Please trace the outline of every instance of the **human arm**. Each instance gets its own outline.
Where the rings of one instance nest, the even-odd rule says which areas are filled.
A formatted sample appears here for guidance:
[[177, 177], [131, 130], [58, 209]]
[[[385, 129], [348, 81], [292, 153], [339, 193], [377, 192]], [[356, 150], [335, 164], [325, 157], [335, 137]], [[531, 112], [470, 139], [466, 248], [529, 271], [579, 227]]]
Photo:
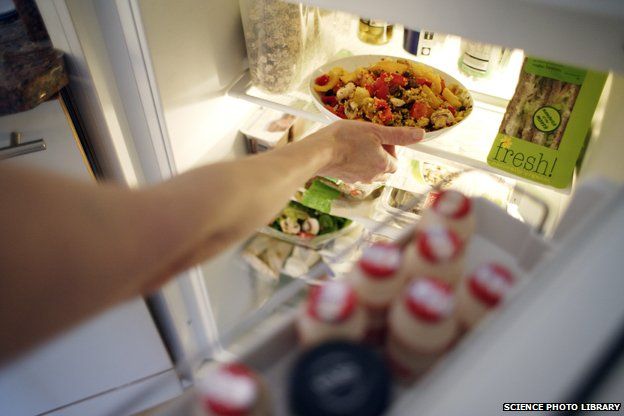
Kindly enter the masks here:
[[113, 304], [154, 290], [175, 274], [202, 260], [209, 258], [268, 222], [302, 183], [317, 173], [353, 180], [371, 181], [378, 175], [394, 170], [393, 159], [382, 149], [381, 144], [409, 144], [423, 137], [420, 129], [386, 128], [358, 122], [337, 122], [301, 141], [271, 152], [230, 162], [217, 163], [192, 170], [153, 187], [135, 191], [110, 185], [95, 186], [52, 175], [10, 167], [0, 167], [0, 264], [0, 328], [3, 334], [0, 361]]

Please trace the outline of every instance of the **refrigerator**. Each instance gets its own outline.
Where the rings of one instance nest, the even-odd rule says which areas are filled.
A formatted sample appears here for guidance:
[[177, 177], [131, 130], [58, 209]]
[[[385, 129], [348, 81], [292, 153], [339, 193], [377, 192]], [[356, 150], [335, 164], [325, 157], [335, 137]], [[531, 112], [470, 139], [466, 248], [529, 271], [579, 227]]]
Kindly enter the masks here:
[[[497, 315], [464, 341], [429, 375], [397, 400], [390, 414], [501, 414], [504, 402], [554, 402], [615, 401], [622, 399], [621, 334], [624, 314], [621, 248], [624, 242], [624, 203], [620, 109], [624, 102], [624, 9], [617, 0], [598, 2], [517, 1], [399, 0], [385, 2], [308, 0], [301, 7], [323, 9], [321, 16], [332, 15], [345, 26], [320, 38], [315, 56], [302, 70], [302, 79], [340, 53], [401, 56], [418, 60], [456, 75], [462, 39], [504, 46], [510, 53], [508, 68], [486, 81], [460, 78], [474, 95], [477, 124], [457, 137], [451, 131], [438, 140], [420, 144], [409, 157], [436, 163], [448, 163], [499, 175], [527, 194], [537, 196], [549, 214], [539, 228], [551, 248], [532, 269], [532, 277]], [[251, 84], [239, 2], [228, 0], [37, 0], [38, 6], [54, 46], [65, 52], [70, 81], [69, 91], [106, 179], [131, 188], [154, 184], [201, 165], [246, 156], [247, 148], [240, 130], [259, 107], [285, 112], [319, 125], [328, 122], [312, 105], [305, 89], [283, 94], [264, 93]], [[610, 73], [595, 113], [583, 164], [568, 189], [553, 189], [492, 168], [484, 160], [514, 90], [524, 54]], [[181, 387], [190, 387], [209, 361], [236, 356], [235, 335], [263, 336], [251, 327], [279, 319], [284, 294], [282, 285], [270, 285], [255, 276], [241, 259], [241, 244], [183, 273], [149, 299], [150, 310], [176, 369]], [[447, 35], [435, 56], [416, 56], [403, 50], [403, 27]], [[357, 39], [358, 17], [372, 17], [394, 23], [394, 36], [387, 45], [370, 46]], [[517, 208], [532, 227], [541, 222], [528, 201], [518, 194]], [[367, 230], [379, 224], [354, 212], [352, 217]], [[115, 414], [124, 414], [128, 400], [124, 395]]]

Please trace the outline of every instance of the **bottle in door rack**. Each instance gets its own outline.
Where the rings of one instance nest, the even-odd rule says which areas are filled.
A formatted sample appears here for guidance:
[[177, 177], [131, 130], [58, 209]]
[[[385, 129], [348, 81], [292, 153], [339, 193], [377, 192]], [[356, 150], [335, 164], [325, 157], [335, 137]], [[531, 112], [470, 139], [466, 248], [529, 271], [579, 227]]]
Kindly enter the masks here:
[[382, 45], [388, 43], [392, 37], [393, 31], [393, 25], [385, 21], [365, 18], [359, 18], [358, 37], [363, 42], [376, 45]]
[[466, 40], [461, 40], [461, 52], [458, 64], [460, 71], [468, 76], [476, 78], [487, 78], [495, 71], [503, 68], [508, 63], [512, 50], [494, 45], [485, 44]]

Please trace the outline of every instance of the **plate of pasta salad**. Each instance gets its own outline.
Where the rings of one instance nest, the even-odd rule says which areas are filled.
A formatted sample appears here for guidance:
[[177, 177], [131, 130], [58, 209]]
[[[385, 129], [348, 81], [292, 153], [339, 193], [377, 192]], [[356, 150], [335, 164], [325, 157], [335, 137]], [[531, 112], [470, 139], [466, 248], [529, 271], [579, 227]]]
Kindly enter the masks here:
[[442, 71], [425, 64], [402, 58], [378, 55], [360, 55], [340, 59], [326, 64], [314, 71], [310, 79], [309, 88], [315, 104], [322, 113], [330, 119], [349, 119], [366, 121], [391, 126], [418, 126], [426, 131], [424, 140], [430, 140], [458, 125], [470, 115], [473, 107], [473, 100], [469, 92], [459, 81]]

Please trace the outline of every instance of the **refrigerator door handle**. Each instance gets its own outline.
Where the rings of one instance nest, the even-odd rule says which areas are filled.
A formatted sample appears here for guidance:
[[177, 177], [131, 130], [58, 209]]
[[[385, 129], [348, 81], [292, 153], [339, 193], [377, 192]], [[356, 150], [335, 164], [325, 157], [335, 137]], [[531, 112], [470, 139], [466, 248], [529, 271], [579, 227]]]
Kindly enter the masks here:
[[43, 138], [23, 143], [21, 141], [21, 133], [17, 132], [12, 132], [10, 138], [10, 142], [9, 146], [0, 148], [0, 161], [14, 157], [45, 150], [47, 146]]

